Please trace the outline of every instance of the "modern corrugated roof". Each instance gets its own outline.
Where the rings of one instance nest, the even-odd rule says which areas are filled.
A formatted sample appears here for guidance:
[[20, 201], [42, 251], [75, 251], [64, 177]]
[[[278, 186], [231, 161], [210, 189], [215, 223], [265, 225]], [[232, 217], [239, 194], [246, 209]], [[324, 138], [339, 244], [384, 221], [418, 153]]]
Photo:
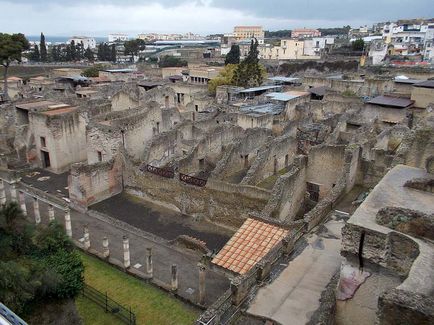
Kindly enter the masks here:
[[247, 114], [268, 114], [277, 115], [281, 113], [284, 109], [284, 105], [277, 103], [265, 103], [267, 104], [262, 104], [243, 106], [240, 108], [240, 112]]
[[414, 85], [416, 87], [430, 88], [434, 88], [434, 80], [427, 80], [422, 82], [421, 82]]
[[387, 96], [378, 96], [368, 101], [367, 102], [367, 103], [377, 105], [393, 107], [400, 108], [405, 108], [411, 106], [414, 102], [414, 101], [407, 98], [403, 98]]
[[273, 81], [288, 82], [296, 82], [300, 81], [300, 78], [289, 77], [279, 76], [273, 76], [275, 77], [271, 77], [267, 79]]
[[265, 256], [288, 234], [288, 230], [254, 219], [248, 218], [233, 236], [213, 259], [212, 263], [239, 274], [245, 274], [251, 269]]
[[287, 92], [273, 92], [266, 94], [266, 97], [270, 98], [272, 100], [282, 101], [286, 102], [292, 99], [307, 95], [309, 94], [307, 92], [297, 91], [289, 91]]
[[111, 73], [125, 73], [134, 72], [137, 70], [125, 68], [123, 69], [109, 69], [103, 70], [103, 71]]
[[279, 85], [267, 85], [265, 86], [254, 87], [246, 89], [240, 91], [240, 93], [247, 93], [261, 91], [273, 89], [280, 89], [283, 87]]
[[324, 86], [321, 86], [317, 87], [309, 88], [307, 91], [315, 95], [320, 96], [324, 96], [326, 92], [326, 87]]

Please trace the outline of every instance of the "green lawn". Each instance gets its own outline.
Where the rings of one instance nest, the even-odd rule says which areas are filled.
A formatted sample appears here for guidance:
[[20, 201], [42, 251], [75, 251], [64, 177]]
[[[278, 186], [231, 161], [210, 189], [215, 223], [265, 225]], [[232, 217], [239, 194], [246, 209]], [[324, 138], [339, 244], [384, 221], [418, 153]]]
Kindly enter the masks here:
[[[83, 262], [85, 266], [85, 282], [89, 285], [102, 292], [107, 292], [109, 297], [128, 308], [131, 306], [132, 310], [136, 315], [137, 320], [137, 324], [154, 324], [158, 325], [171, 324], [193, 324], [198, 316], [198, 311], [172, 297], [167, 293], [126, 274], [98, 259], [81, 253]], [[85, 325], [90, 324], [95, 325], [118, 324], [117, 320], [110, 315], [105, 314], [103, 309], [92, 303], [87, 298], [79, 297], [76, 302], [78, 310], [84, 321]]]

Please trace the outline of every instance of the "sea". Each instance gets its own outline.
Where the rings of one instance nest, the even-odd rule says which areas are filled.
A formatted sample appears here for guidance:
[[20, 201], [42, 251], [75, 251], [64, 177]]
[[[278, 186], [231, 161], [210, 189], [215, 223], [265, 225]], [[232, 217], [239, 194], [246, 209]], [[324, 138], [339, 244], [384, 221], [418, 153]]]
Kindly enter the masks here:
[[[65, 43], [72, 37], [68, 36], [53, 36], [45, 35], [45, 37], [46, 43], [55, 44], [60, 44]], [[35, 35], [27, 36], [26, 34], [26, 38], [31, 42], [39, 42], [40, 40], [40, 35]], [[108, 41], [108, 37], [94, 37], [97, 43], [106, 42]]]

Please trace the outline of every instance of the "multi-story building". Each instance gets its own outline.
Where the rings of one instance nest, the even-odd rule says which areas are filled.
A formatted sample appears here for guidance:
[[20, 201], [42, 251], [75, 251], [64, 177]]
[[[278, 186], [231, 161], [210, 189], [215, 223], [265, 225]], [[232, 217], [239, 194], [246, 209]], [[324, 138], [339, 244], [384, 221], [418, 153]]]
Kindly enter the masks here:
[[235, 25], [233, 34], [237, 40], [251, 39], [254, 38], [258, 39], [258, 42], [264, 39], [264, 32], [262, 26], [236, 26]]
[[304, 38], [319, 37], [321, 36], [321, 32], [316, 29], [308, 29], [302, 28], [304, 29], [294, 29], [291, 33], [291, 37], [294, 38]]
[[321, 56], [322, 52], [327, 52], [334, 44], [334, 38], [332, 37], [315, 37], [313, 38], [304, 40], [304, 45], [303, 54], [307, 56]]
[[119, 42], [123, 42], [128, 41], [129, 38], [127, 34], [119, 33], [113, 33], [108, 35], [108, 42], [110, 43]]
[[73, 36], [68, 40], [68, 44], [70, 44], [73, 40], [75, 44], [78, 44], [83, 43], [83, 46], [86, 50], [86, 48], [90, 48], [92, 49], [96, 48], [96, 42], [95, 38], [91, 37], [81, 36]]

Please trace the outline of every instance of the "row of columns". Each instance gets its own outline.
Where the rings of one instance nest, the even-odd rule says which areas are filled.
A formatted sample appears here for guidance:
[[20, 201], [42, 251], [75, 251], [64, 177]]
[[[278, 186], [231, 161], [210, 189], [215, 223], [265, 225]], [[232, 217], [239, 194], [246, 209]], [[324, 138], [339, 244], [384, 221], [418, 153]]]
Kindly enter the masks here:
[[[24, 215], [27, 216], [27, 206], [25, 201], [27, 193], [21, 190], [17, 189], [17, 183], [11, 183], [10, 186], [11, 187], [10, 191], [11, 201], [18, 203]], [[39, 204], [39, 200], [37, 197], [30, 195], [33, 200], [33, 209], [35, 221], [36, 225], [41, 223], [41, 216]], [[68, 237], [72, 238], [72, 227], [71, 222], [70, 211], [68, 208], [63, 210], [64, 212], [65, 226], [65, 230]], [[7, 201], [5, 188], [4, 181], [0, 178], [0, 204], [4, 205]], [[48, 216], [51, 223], [55, 218], [54, 206], [48, 203]]]
[[[25, 200], [26, 192], [17, 189], [16, 183], [11, 183], [11, 200], [18, 203], [24, 215], [27, 216], [27, 208]], [[198, 265], [199, 271], [199, 304], [204, 304], [205, 296], [205, 279], [206, 269], [203, 264], [199, 263]], [[125, 235], [123, 238], [123, 266], [128, 269], [131, 265], [129, 239], [126, 235]], [[153, 275], [153, 271], [152, 248], [146, 248], [145, 263], [145, 267], [146, 273], [152, 277]], [[176, 264], [171, 264], [171, 276], [170, 287], [172, 291], [178, 291], [178, 268]], [[65, 226], [65, 230], [68, 237], [72, 238], [72, 230], [70, 210], [65, 208], [64, 212]], [[33, 208], [36, 225], [41, 223], [41, 217], [39, 203], [39, 199], [33, 195]], [[88, 251], [91, 247], [89, 228], [87, 224], [83, 228], [83, 248]], [[107, 259], [110, 257], [109, 241], [107, 237], [103, 237], [103, 257]], [[0, 179], [0, 204], [6, 204], [6, 195], [4, 181]], [[54, 205], [48, 204], [48, 216], [51, 223], [55, 218]]]
[[[205, 287], [206, 283], [205, 281], [206, 267], [201, 263], [198, 264], [199, 272], [199, 304], [204, 304], [205, 298]], [[127, 236], [123, 236], [122, 242], [123, 244], [123, 265], [127, 270], [131, 265], [130, 250], [129, 239]], [[147, 274], [151, 277], [153, 277], [153, 263], [152, 248], [146, 248], [145, 263], [145, 270]], [[176, 264], [171, 264], [171, 275], [170, 288], [173, 292], [177, 291], [179, 286], [178, 281], [178, 268]], [[88, 225], [85, 225], [83, 228], [84, 233], [83, 236], [83, 247], [86, 251], [90, 249], [90, 237]], [[107, 260], [110, 256], [109, 241], [107, 237], [104, 237], [102, 243], [103, 249], [102, 256]]]

